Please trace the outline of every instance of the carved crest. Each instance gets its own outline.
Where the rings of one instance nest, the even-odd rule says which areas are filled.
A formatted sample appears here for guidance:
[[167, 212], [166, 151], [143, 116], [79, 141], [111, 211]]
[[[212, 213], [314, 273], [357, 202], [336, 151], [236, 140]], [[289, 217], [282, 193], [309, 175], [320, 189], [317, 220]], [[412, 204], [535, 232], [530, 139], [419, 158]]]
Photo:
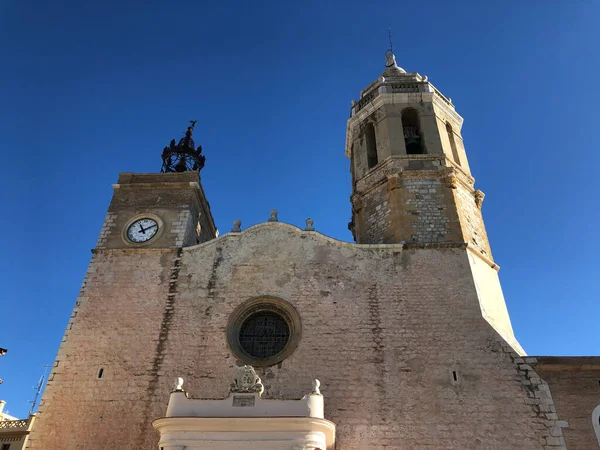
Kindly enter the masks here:
[[231, 392], [244, 393], [256, 393], [263, 394], [264, 388], [260, 378], [257, 375], [254, 368], [248, 365], [246, 365], [237, 368], [234, 380], [230, 387]]

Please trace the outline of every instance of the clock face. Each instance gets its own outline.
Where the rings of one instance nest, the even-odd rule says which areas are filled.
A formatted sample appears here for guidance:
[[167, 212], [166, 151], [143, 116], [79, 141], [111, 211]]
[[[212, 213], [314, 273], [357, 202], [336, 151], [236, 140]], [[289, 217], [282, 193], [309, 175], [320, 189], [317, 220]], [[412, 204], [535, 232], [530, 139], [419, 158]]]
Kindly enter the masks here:
[[130, 225], [127, 231], [127, 237], [131, 242], [136, 243], [143, 243], [148, 241], [156, 235], [158, 231], [158, 223], [154, 219], [146, 218], [141, 219], [137, 220]]

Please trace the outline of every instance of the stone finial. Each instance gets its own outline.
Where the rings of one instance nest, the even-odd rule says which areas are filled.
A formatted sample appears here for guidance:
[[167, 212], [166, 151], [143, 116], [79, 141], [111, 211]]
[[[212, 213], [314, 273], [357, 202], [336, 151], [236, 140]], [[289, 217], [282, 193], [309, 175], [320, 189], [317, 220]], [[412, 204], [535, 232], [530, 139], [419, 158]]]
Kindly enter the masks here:
[[315, 231], [314, 224], [314, 222], [312, 218], [307, 218], [305, 223], [306, 223], [305, 231]]
[[244, 365], [236, 369], [234, 380], [230, 387], [230, 391], [236, 393], [258, 393], [260, 396], [264, 391], [264, 387], [260, 379], [257, 375], [254, 368], [248, 365]]
[[393, 67], [398, 67], [396, 61], [395, 55], [393, 53], [391, 49], [385, 52], [385, 64], [386, 68]]
[[232, 227], [231, 232], [241, 232], [241, 224], [242, 224], [241, 220], [237, 219], [238, 220], [234, 220], [233, 225], [233, 229]]
[[277, 210], [274, 209], [270, 211], [270, 216], [268, 220], [270, 222], [278, 222], [278, 214]]
[[184, 391], [183, 387], [184, 379], [180, 377], [179, 376], [176, 380], [174, 391], [179, 392], [180, 392]]
[[480, 209], [482, 208], [482, 204], [485, 197], [485, 194], [480, 190], [476, 190], [474, 193], [475, 202], [477, 207]]
[[312, 383], [313, 390], [312, 393], [314, 395], [321, 395], [320, 388], [320, 382], [318, 379], [314, 379]]

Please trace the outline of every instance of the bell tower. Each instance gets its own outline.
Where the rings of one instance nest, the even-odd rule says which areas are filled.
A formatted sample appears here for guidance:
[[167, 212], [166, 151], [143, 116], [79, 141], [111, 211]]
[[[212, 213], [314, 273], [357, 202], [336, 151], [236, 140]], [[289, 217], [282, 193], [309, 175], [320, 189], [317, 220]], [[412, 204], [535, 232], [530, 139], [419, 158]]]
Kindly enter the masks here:
[[437, 250], [444, 249], [465, 250], [469, 258], [471, 273], [466, 283], [474, 286], [483, 316], [513, 348], [522, 350], [514, 335], [497, 273], [499, 269], [492, 256], [481, 212], [484, 195], [482, 191], [475, 189], [461, 135], [463, 119], [455, 110], [453, 103], [429, 82], [428, 78], [417, 73], [409, 73], [397, 65], [394, 55], [391, 50], [386, 53], [386, 68], [379, 78], [362, 90], [359, 101], [353, 101], [347, 127], [346, 154], [351, 160], [352, 186], [352, 220], [348, 225], [357, 244], [405, 244], [406, 248], [424, 249], [437, 258]]
[[352, 186], [352, 221], [348, 224], [357, 243], [372, 244], [388, 244], [404, 242], [418, 244], [466, 243], [491, 260], [491, 253], [480, 210], [484, 195], [481, 191], [475, 189], [461, 135], [462, 118], [455, 110], [453, 103], [431, 84], [426, 76], [407, 72], [396, 64], [395, 55], [389, 50], [386, 55], [386, 67], [381, 76], [362, 91], [358, 101], [353, 101], [350, 118], [347, 125], [346, 154], [351, 160]]

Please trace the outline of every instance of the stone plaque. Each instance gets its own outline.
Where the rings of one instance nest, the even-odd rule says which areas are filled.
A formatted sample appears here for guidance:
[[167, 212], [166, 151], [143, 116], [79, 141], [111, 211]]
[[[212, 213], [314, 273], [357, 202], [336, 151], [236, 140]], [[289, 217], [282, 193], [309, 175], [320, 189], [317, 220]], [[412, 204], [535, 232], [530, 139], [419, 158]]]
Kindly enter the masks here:
[[255, 397], [253, 396], [234, 396], [233, 399], [233, 406], [236, 407], [251, 407], [255, 406]]

